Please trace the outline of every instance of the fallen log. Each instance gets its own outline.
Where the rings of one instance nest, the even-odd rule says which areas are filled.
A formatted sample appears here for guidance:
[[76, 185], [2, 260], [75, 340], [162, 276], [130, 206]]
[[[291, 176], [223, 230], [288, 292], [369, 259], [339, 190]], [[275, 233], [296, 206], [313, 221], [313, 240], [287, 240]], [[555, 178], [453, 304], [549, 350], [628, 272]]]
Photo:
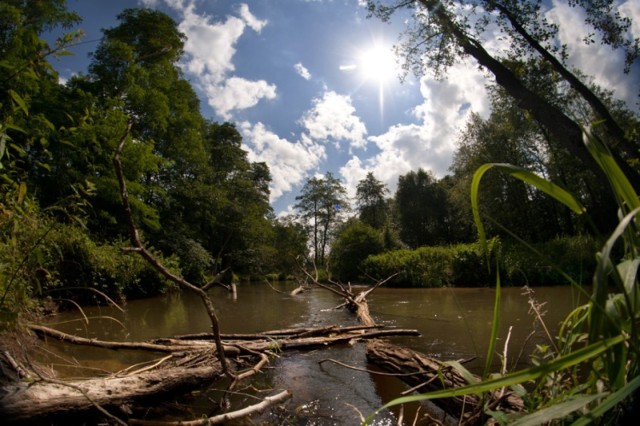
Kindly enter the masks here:
[[65, 382], [52, 379], [37, 379], [32, 382], [17, 382], [3, 387], [0, 399], [0, 410], [3, 414], [3, 421], [14, 423], [45, 423], [50, 418], [62, 416], [79, 416], [94, 412], [98, 415], [97, 405], [120, 416], [128, 415], [130, 406], [142, 403], [152, 406], [156, 402], [161, 401], [164, 396], [191, 390], [208, 383], [222, 375], [222, 369], [218, 361], [210, 355], [199, 360], [191, 366], [185, 356], [173, 355], [172, 360], [165, 362], [161, 368], [130, 374]]
[[[285, 350], [307, 349], [344, 343], [354, 340], [369, 339], [392, 336], [420, 336], [419, 331], [412, 329], [399, 329], [379, 327], [345, 327], [329, 326], [329, 327], [282, 330], [275, 334], [270, 332], [264, 333], [262, 339], [256, 339], [256, 335], [246, 335], [248, 339], [237, 338], [233, 340], [224, 340], [223, 345], [224, 351], [229, 355], [249, 354], [254, 356], [256, 352], [269, 352]], [[116, 342], [85, 338], [69, 334], [47, 327], [39, 325], [28, 325], [41, 338], [49, 337], [74, 344], [94, 346], [114, 350], [124, 349], [153, 351], [170, 353], [209, 350], [214, 354], [216, 347], [213, 334], [208, 341], [202, 334], [196, 335], [197, 339], [189, 340], [182, 338], [169, 338], [155, 339], [149, 342]], [[243, 335], [232, 335], [238, 337]]]
[[[32, 382], [13, 383], [0, 389], [0, 408], [11, 422], [23, 422], [32, 421], [47, 422], [50, 417], [92, 414], [100, 416], [108, 411], [122, 417], [130, 412], [129, 407], [137, 407], [156, 403], [168, 395], [187, 391], [208, 383], [225, 373], [216, 355], [216, 340], [213, 334], [209, 336], [196, 335], [196, 339], [175, 338], [157, 339], [147, 342], [112, 342], [75, 336], [42, 325], [31, 325], [27, 327], [41, 338], [52, 338], [71, 344], [88, 345], [111, 350], [138, 350], [153, 351], [169, 354], [154, 364], [131, 372], [133, 367], [108, 377], [64, 382], [31, 374]], [[402, 335], [419, 336], [417, 330], [398, 329], [364, 326], [347, 327], [330, 326], [318, 328], [303, 328], [273, 331], [262, 333], [262, 339], [257, 339], [259, 334], [247, 335], [230, 335], [235, 339], [224, 339], [223, 347], [226, 354], [259, 356], [262, 360], [252, 368], [238, 375], [238, 379], [253, 374], [268, 362], [267, 354], [288, 350], [304, 350], [332, 345], [348, 343], [352, 341]]]
[[[467, 380], [454, 368], [444, 362], [432, 358], [413, 350], [376, 339], [367, 342], [367, 358], [369, 362], [387, 372], [398, 374], [399, 378], [422, 393], [460, 387], [468, 384]], [[480, 400], [477, 395], [466, 395], [466, 396], [447, 398], [433, 400], [434, 403], [453, 416], [462, 419], [462, 423], [473, 424], [478, 420], [477, 416], [481, 413]], [[507, 413], [512, 412], [520, 412], [524, 410], [523, 400], [509, 390], [502, 392], [494, 392], [489, 403], [492, 410], [499, 410]]]

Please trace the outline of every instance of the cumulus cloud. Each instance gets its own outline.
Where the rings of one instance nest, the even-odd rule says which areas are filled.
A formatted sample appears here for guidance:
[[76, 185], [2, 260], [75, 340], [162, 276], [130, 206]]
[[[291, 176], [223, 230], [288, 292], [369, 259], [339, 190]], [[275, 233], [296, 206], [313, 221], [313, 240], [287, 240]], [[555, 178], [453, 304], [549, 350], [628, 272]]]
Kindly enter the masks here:
[[267, 24], [267, 20], [260, 20], [253, 15], [250, 11], [248, 5], [243, 3], [239, 8], [240, 15], [244, 22], [253, 30], [258, 33], [260, 33], [263, 27]]
[[399, 176], [421, 168], [432, 172], [440, 178], [446, 174], [451, 163], [457, 138], [472, 111], [483, 116], [488, 116], [490, 109], [485, 87], [486, 80], [483, 74], [474, 68], [459, 64], [450, 69], [448, 79], [444, 81], [437, 81], [424, 76], [419, 83], [424, 102], [413, 109], [414, 116], [418, 119], [418, 123], [392, 125], [385, 133], [369, 137], [368, 140], [376, 145], [380, 152], [364, 161], [354, 156], [340, 170], [350, 194], [354, 194], [358, 182], [365, 177], [367, 172], [373, 172], [376, 177], [387, 185], [391, 193], [395, 192]]
[[262, 99], [274, 99], [276, 96], [276, 86], [268, 83], [264, 80], [252, 81], [236, 77], [231, 77], [222, 84], [207, 86], [207, 92], [209, 105], [221, 116], [226, 120], [230, 120], [232, 111], [246, 109], [255, 106]]
[[283, 193], [291, 191], [294, 185], [301, 183], [306, 177], [309, 171], [317, 167], [326, 157], [325, 147], [304, 135], [297, 141], [292, 142], [280, 137], [268, 129], [261, 123], [253, 124], [246, 122], [242, 122], [239, 128], [248, 152], [249, 161], [256, 161], [265, 162], [269, 167], [272, 178], [270, 189], [272, 202], [281, 197]]
[[303, 78], [306, 80], [310, 80], [311, 76], [311, 75], [308, 69], [301, 63], [298, 63], [294, 65], [294, 67], [295, 71]]
[[352, 104], [349, 96], [341, 95], [333, 91], [325, 91], [322, 97], [314, 99], [312, 108], [304, 114], [299, 123], [305, 128], [308, 135], [311, 139], [321, 141], [333, 141], [339, 148], [340, 142], [344, 141], [349, 143], [350, 148], [361, 148], [365, 147], [367, 142], [365, 136], [367, 133], [366, 127], [359, 117], [355, 115], [355, 109]]
[[[196, 1], [172, 0], [164, 0], [166, 4], [182, 14], [182, 19], [177, 28], [188, 36], [184, 48], [186, 58], [183, 63], [184, 69], [195, 77], [194, 84], [206, 94], [209, 104], [225, 121], [231, 118], [232, 112], [253, 107], [263, 99], [272, 99], [276, 97], [276, 86], [263, 80], [253, 81], [231, 75], [235, 70], [233, 59], [236, 52], [236, 44], [247, 28], [259, 33], [268, 22], [257, 18], [251, 12], [247, 4], [241, 4], [238, 9], [239, 16], [227, 16], [224, 20], [218, 21], [207, 15], [196, 11]], [[158, 0], [142, 0], [150, 4], [155, 4]]]
[[[630, 75], [624, 75], [624, 54], [620, 51], [613, 52], [611, 48], [598, 42], [587, 46], [582, 40], [590, 34], [591, 30], [585, 22], [585, 12], [580, 8], [574, 8], [561, 1], [554, 0], [551, 7], [547, 12], [547, 19], [559, 25], [559, 32], [558, 37], [560, 42], [567, 45], [568, 61], [570, 66], [578, 69], [594, 78], [594, 82], [602, 87], [615, 90], [615, 96], [626, 101], [629, 107], [633, 108], [637, 100], [637, 85], [629, 84], [629, 81], [640, 81], [640, 68], [635, 66]], [[640, 36], [640, 23], [637, 18], [640, 13], [640, 6], [636, 0], [628, 0], [619, 6], [620, 14], [635, 18], [629, 37], [635, 38]]]

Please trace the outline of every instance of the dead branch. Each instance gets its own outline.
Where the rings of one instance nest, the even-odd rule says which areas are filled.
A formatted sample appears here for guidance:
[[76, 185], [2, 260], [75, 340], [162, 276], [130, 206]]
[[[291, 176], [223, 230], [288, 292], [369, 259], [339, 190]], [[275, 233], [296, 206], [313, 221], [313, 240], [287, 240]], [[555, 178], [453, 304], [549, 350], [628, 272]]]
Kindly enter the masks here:
[[[374, 364], [386, 371], [396, 373], [414, 373], [401, 376], [402, 381], [416, 388], [425, 388], [425, 392], [456, 388], [467, 385], [467, 381], [460, 373], [450, 366], [442, 362], [410, 349], [398, 346], [379, 340], [372, 340], [367, 343], [367, 359]], [[476, 415], [481, 407], [479, 396], [474, 394], [461, 397], [445, 398], [432, 401], [453, 417], [460, 417], [464, 423], [476, 421]], [[513, 393], [507, 391], [503, 396], [496, 392], [490, 398], [494, 408], [506, 412], [518, 412], [524, 409], [523, 401]], [[419, 374], [414, 374], [420, 370], [424, 370]]]
[[148, 426], [152, 425], [161, 426], [199, 426], [219, 424], [246, 417], [254, 414], [263, 412], [265, 409], [283, 402], [292, 397], [292, 395], [287, 389], [275, 395], [267, 397], [260, 403], [243, 408], [243, 409], [207, 418], [190, 421], [165, 422], [157, 421], [149, 421], [133, 419], [129, 420], [131, 425], [139, 425]]
[[151, 265], [160, 273], [168, 279], [183, 288], [193, 292], [199, 296], [203, 302], [211, 322], [216, 345], [217, 355], [223, 370], [229, 377], [233, 378], [233, 374], [229, 371], [220, 335], [219, 323], [213, 303], [205, 290], [194, 285], [183, 278], [173, 273], [158, 261], [153, 254], [146, 249], [142, 243], [136, 226], [133, 217], [121, 160], [121, 157], [123, 149], [132, 127], [132, 123], [130, 120], [121, 138], [113, 158], [113, 162], [120, 189], [120, 194], [123, 207], [127, 219], [131, 242], [133, 246], [134, 251], [138, 253]]

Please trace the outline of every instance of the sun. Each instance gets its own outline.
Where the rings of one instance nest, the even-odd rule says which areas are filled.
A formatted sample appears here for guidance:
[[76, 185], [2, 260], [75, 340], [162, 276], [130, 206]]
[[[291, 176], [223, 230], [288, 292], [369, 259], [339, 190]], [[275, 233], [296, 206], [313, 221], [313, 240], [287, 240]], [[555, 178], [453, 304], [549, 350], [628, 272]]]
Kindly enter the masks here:
[[364, 79], [380, 84], [384, 84], [396, 78], [399, 73], [399, 69], [395, 55], [390, 47], [379, 44], [374, 44], [360, 53], [358, 60], [358, 69]]

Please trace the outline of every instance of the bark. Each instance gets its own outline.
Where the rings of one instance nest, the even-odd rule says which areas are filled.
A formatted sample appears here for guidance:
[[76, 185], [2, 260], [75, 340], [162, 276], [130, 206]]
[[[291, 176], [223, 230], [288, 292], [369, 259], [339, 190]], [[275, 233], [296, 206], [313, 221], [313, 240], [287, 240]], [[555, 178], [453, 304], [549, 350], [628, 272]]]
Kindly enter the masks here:
[[193, 389], [210, 382], [223, 374], [219, 364], [215, 365], [210, 361], [205, 364], [193, 367], [178, 366], [119, 377], [98, 378], [68, 382], [41, 380], [31, 383], [20, 382], [3, 388], [3, 395], [0, 401], [0, 408], [4, 415], [2, 420], [7, 422], [43, 423], [52, 417], [87, 415], [91, 413], [99, 414], [96, 404], [112, 412], [123, 414], [131, 404], [142, 404], [151, 405], [155, 402], [161, 401], [164, 396]]
[[[559, 145], [564, 147], [570, 154], [581, 160], [583, 164], [599, 176], [604, 176], [598, 164], [590, 154], [584, 144], [582, 128], [575, 122], [567, 116], [557, 107], [526, 87], [517, 77], [514, 73], [486, 51], [480, 42], [471, 38], [449, 17], [448, 13], [440, 1], [418, 0], [421, 4], [437, 17], [444, 32], [450, 33], [465, 53], [473, 57], [480, 65], [488, 70], [494, 75], [496, 82], [506, 90], [517, 101], [519, 106], [530, 113], [535, 120], [547, 129]], [[635, 188], [640, 188], [640, 175], [634, 170], [614, 151], [612, 155], [622, 170]]]
[[[151, 406], [169, 395], [190, 390], [208, 383], [225, 373], [215, 355], [215, 336], [202, 334], [154, 340], [149, 342], [111, 342], [71, 335], [44, 326], [30, 325], [30, 329], [42, 338], [55, 338], [70, 344], [89, 345], [110, 350], [143, 350], [160, 352], [169, 354], [154, 364], [132, 371], [132, 367], [109, 377], [63, 382], [59, 380], [41, 378], [32, 383], [18, 382], [3, 386], [0, 390], [0, 407], [10, 422], [35, 422], [46, 423], [59, 416], [88, 415], [104, 416], [107, 410], [120, 416], [130, 411], [129, 406]], [[225, 340], [223, 347], [226, 354], [259, 356], [259, 363], [237, 375], [234, 384], [239, 380], [254, 374], [268, 363], [268, 354], [274, 351], [303, 350], [350, 342], [356, 340], [402, 335], [419, 336], [417, 330], [393, 329], [361, 326], [345, 327], [330, 326], [318, 328], [301, 328], [271, 331], [260, 334], [226, 335], [233, 339]], [[40, 377], [35, 373], [28, 373], [25, 377]], [[20, 371], [19, 367], [13, 366], [13, 370]]]
[[[127, 221], [130, 235], [130, 239], [133, 246], [130, 250], [138, 253], [153, 267], [161, 274], [171, 281], [175, 283], [180, 287], [196, 294], [201, 298], [210, 319], [215, 340], [218, 355], [223, 370], [228, 376], [233, 377], [233, 375], [228, 368], [225, 354], [220, 337], [219, 321], [213, 304], [205, 289], [198, 287], [172, 272], [159, 262], [153, 254], [146, 249], [141, 240], [138, 231], [134, 222], [121, 160], [121, 155], [125, 144], [131, 130], [132, 123], [130, 120], [120, 140], [114, 156], [112, 160], [119, 185], [120, 191], [120, 196]], [[215, 277], [207, 286], [210, 286], [217, 281]]]
[[[333, 326], [314, 329], [293, 329], [293, 333], [283, 334], [273, 334], [265, 333], [261, 335], [237, 335], [234, 340], [226, 340], [223, 344], [224, 351], [230, 355], [237, 355], [242, 354], [255, 355], [262, 352], [271, 352], [275, 350], [293, 350], [323, 347], [348, 342], [352, 340], [369, 339], [391, 336], [420, 336], [419, 331], [410, 329], [384, 329], [380, 327], [348, 327], [342, 328]], [[44, 326], [32, 325], [28, 327], [41, 337], [46, 336], [74, 344], [94, 346], [114, 350], [122, 349], [155, 351], [167, 353], [213, 351], [215, 343], [211, 341], [212, 337], [200, 334], [194, 339], [190, 340], [184, 338], [168, 338], [158, 339], [148, 342], [114, 342], [83, 338], [65, 333]]]
[[[387, 372], [399, 374], [399, 378], [422, 393], [460, 387], [468, 384], [467, 380], [456, 370], [442, 362], [410, 349], [398, 346], [379, 340], [372, 340], [367, 343], [367, 360]], [[454, 417], [463, 418], [465, 423], [471, 424], [476, 422], [480, 413], [479, 399], [478, 395], [469, 395], [462, 397], [445, 398], [433, 400], [433, 402]], [[495, 392], [489, 404], [492, 410], [500, 410], [504, 412], [519, 412], [524, 410], [523, 401], [513, 393], [504, 391], [505, 393]]]

